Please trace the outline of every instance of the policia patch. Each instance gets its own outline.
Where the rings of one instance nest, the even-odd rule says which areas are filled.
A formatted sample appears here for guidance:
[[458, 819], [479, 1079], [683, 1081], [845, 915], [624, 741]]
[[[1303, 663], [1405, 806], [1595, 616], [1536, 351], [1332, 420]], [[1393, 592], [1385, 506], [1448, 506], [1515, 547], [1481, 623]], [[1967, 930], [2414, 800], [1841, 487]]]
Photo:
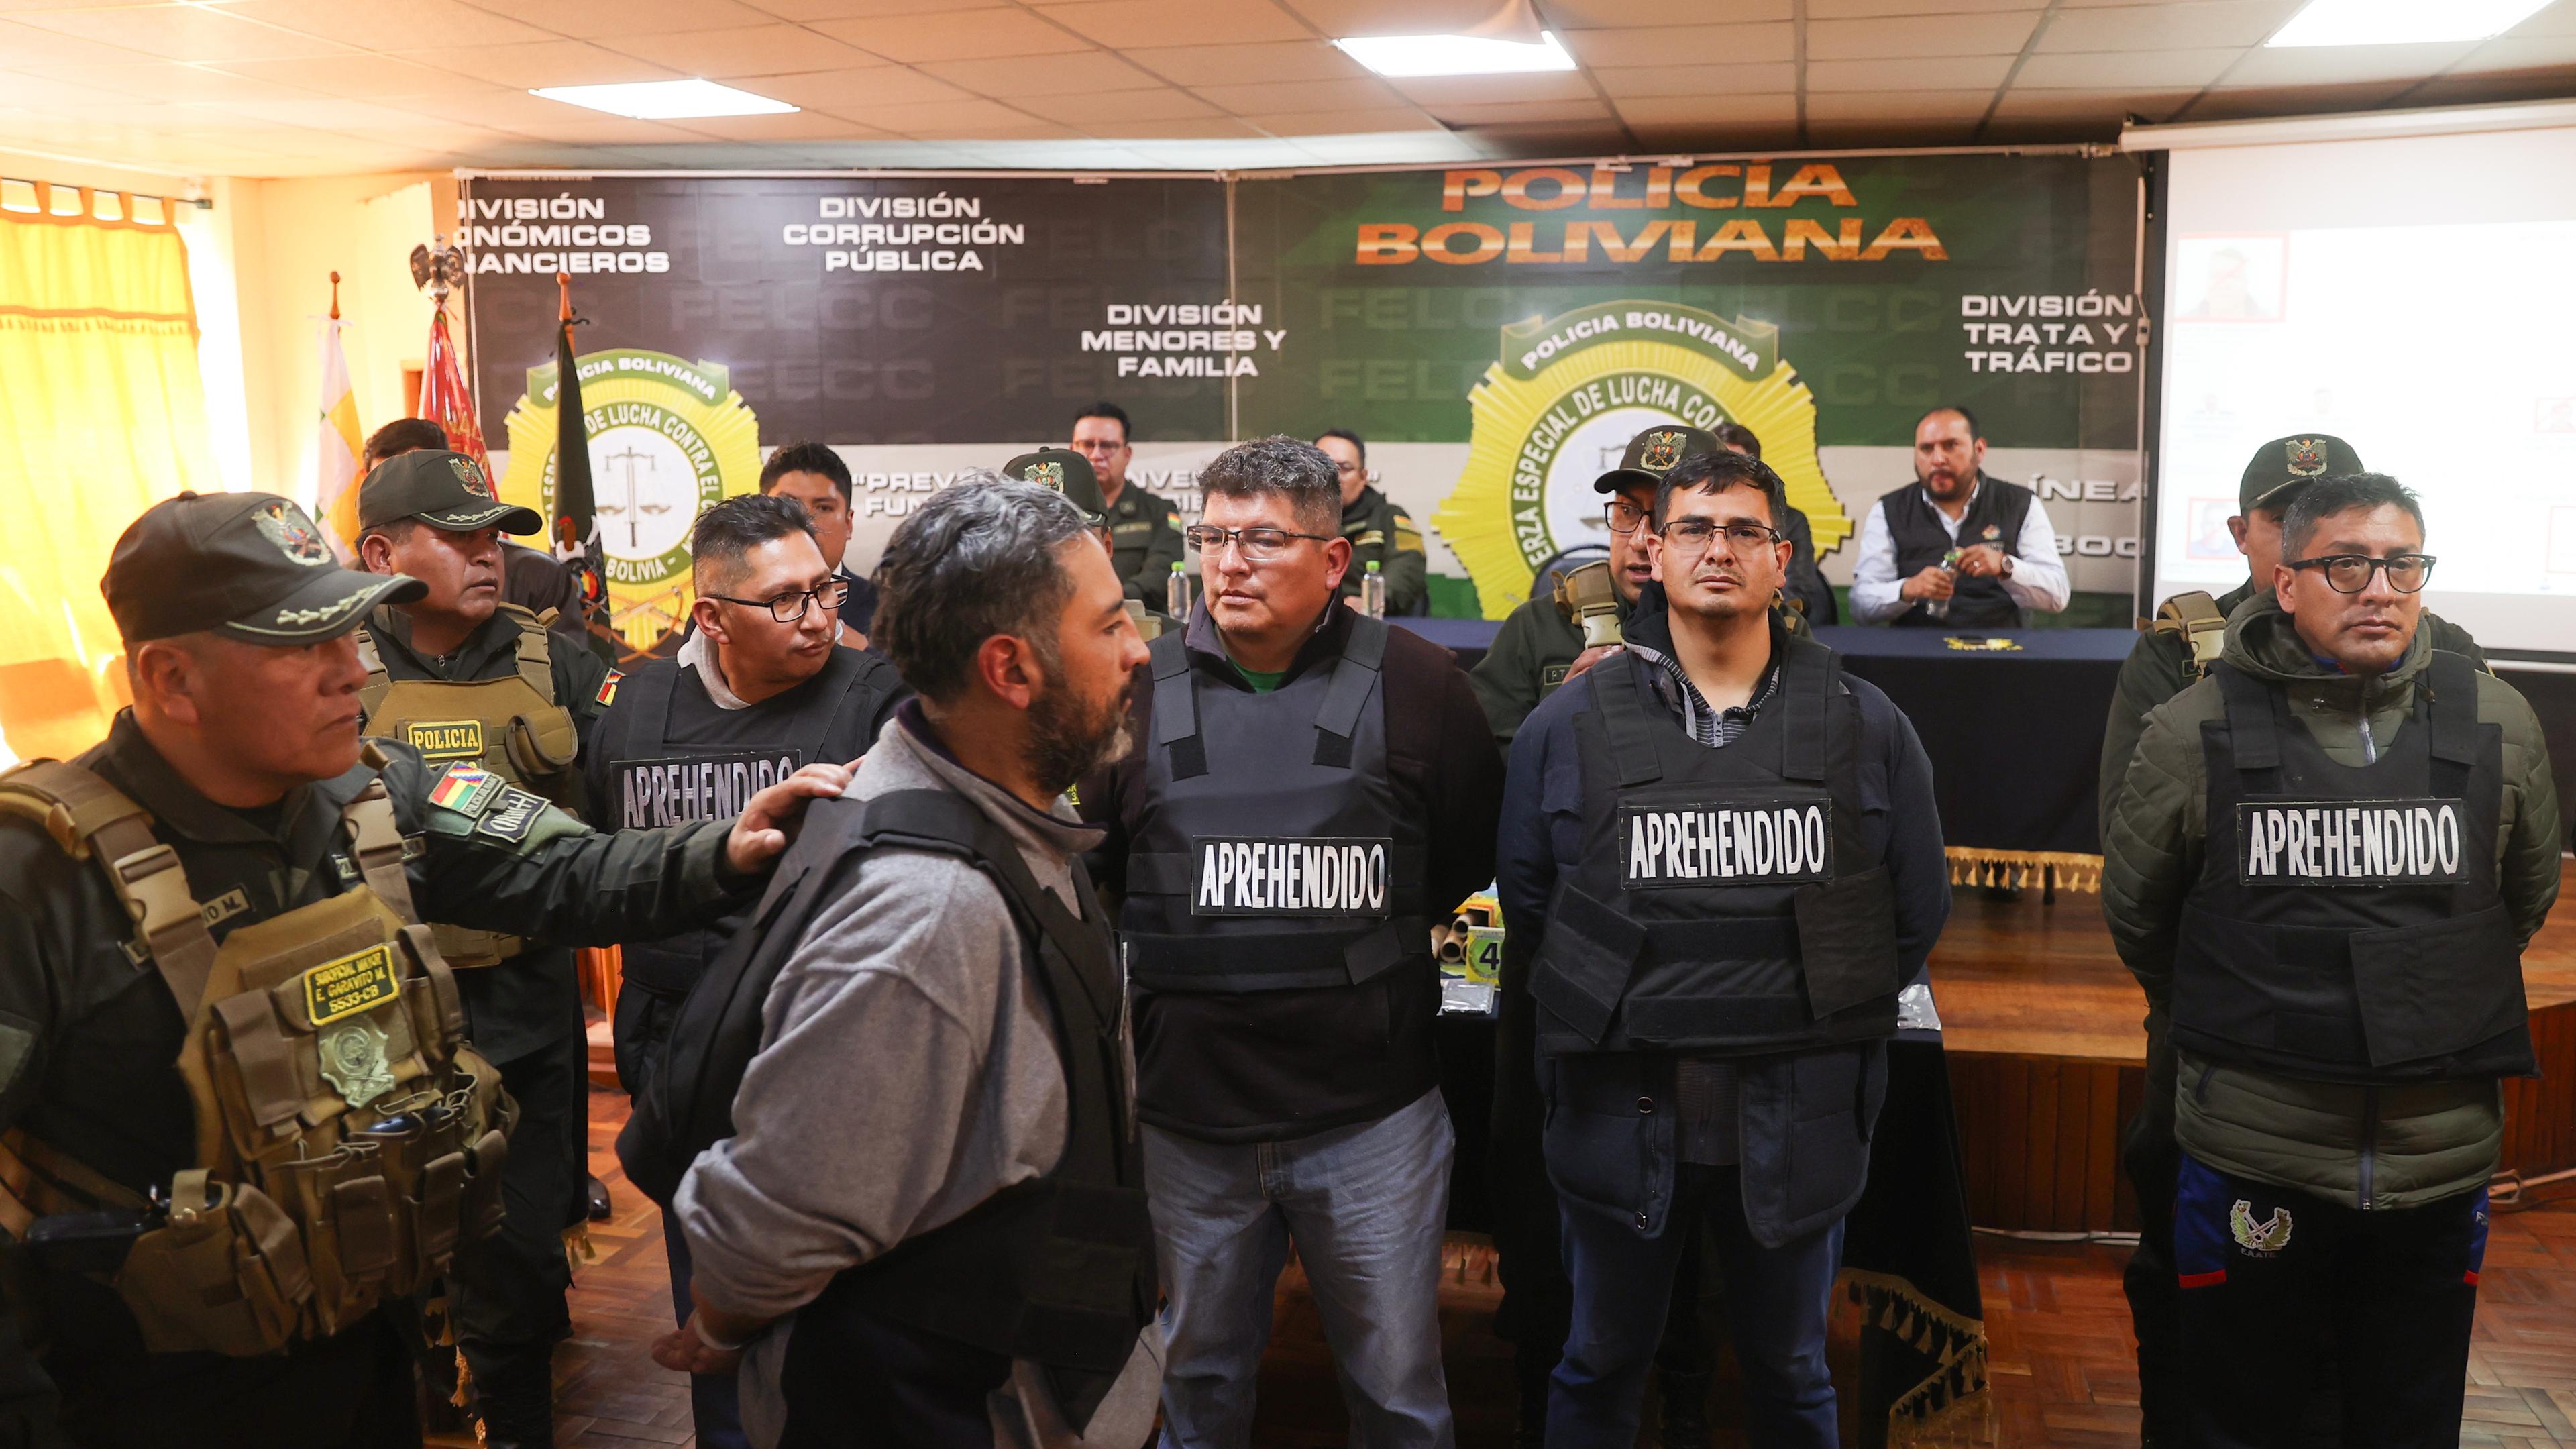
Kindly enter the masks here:
[[1351, 837], [1200, 837], [1193, 842], [1192, 914], [1202, 916], [1387, 917], [1391, 839]]
[[483, 721], [470, 719], [450, 721], [415, 721], [404, 724], [404, 741], [409, 744], [428, 762], [479, 758], [486, 752]]

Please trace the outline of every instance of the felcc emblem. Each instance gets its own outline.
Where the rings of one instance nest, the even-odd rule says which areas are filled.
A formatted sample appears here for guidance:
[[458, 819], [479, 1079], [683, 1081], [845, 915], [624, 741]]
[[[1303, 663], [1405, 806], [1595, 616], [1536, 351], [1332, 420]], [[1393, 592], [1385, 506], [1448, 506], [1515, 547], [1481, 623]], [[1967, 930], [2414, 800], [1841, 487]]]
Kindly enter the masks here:
[[2293, 476], [2314, 477], [2322, 475], [2326, 468], [2325, 446], [2321, 440], [2310, 438], [2286, 440], [2285, 445], [2287, 456], [2287, 469]]
[[1649, 436], [1639, 457], [1639, 467], [1648, 471], [1661, 472], [1669, 470], [1680, 461], [1684, 435], [1678, 432], [1660, 432]]

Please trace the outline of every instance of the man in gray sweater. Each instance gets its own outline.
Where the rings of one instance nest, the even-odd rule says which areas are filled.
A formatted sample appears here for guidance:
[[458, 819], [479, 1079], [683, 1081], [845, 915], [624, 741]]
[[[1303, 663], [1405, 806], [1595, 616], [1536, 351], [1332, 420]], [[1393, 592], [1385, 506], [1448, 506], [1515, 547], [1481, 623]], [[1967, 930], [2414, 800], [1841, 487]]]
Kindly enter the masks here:
[[[1058, 798], [1082, 771], [1123, 750], [1128, 685], [1146, 655], [1107, 555], [1076, 508], [1039, 486], [982, 479], [952, 487], [906, 520], [887, 549], [875, 639], [920, 692], [887, 726], [829, 821], [816, 820], [791, 849], [797, 861], [759, 910], [784, 959], [762, 1009], [759, 1045], [732, 1105], [733, 1136], [699, 1155], [672, 1204], [693, 1255], [695, 1314], [655, 1352], [666, 1366], [704, 1373], [739, 1365], [744, 1425], [755, 1444], [1139, 1445], [1151, 1430], [1161, 1363], [1149, 1239], [1134, 1154], [1120, 986], [1108, 924], [1079, 859], [1101, 832], [1077, 823]], [[1055, 1234], [1101, 1215], [1128, 1222], [1133, 1276], [1078, 1283]], [[927, 825], [945, 814], [974, 845], [942, 847]]]

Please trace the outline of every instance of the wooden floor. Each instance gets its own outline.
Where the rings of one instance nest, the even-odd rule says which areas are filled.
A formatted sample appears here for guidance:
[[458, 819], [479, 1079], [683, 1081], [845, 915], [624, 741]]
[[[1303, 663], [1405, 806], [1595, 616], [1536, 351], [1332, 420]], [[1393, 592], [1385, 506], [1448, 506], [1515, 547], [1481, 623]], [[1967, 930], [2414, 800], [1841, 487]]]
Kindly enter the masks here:
[[[2001, 1445], [2013, 1449], [2137, 1444], [2136, 1383], [2118, 1277], [2126, 1247], [2094, 1242], [2040, 1243], [1983, 1235], [1980, 1244]], [[672, 1325], [658, 1214], [618, 1177], [612, 1144], [627, 1107], [617, 1092], [592, 1093], [592, 1166], [614, 1186], [619, 1214], [592, 1232], [601, 1260], [582, 1268], [572, 1302], [577, 1335], [558, 1352], [559, 1443], [565, 1449], [630, 1449], [693, 1443], [685, 1382], [650, 1362], [648, 1344]], [[2576, 1449], [2576, 1205], [2497, 1216], [2482, 1281], [2463, 1444], [2504, 1449]], [[1344, 1418], [1313, 1304], [1293, 1266], [1280, 1289], [1255, 1441], [1263, 1449], [1335, 1449], [1345, 1442]], [[1508, 1347], [1489, 1330], [1498, 1291], [1484, 1280], [1482, 1251], [1469, 1246], [1454, 1260], [1443, 1294], [1443, 1327], [1450, 1388], [1463, 1449], [1500, 1449], [1509, 1442], [1512, 1395]], [[1849, 1382], [1856, 1309], [1841, 1307], [1833, 1355], [1838, 1376]], [[1721, 1427], [1734, 1421], [1732, 1383], [1722, 1379], [1714, 1404]], [[1722, 1428], [1721, 1444], [1743, 1442]]]

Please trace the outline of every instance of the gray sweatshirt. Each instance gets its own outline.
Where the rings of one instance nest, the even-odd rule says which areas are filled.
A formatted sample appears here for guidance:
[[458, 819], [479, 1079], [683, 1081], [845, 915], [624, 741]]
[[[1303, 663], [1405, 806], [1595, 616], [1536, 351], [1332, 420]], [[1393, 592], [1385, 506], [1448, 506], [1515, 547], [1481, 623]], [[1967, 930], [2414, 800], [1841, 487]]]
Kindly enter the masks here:
[[[672, 1206], [688, 1242], [696, 1287], [720, 1310], [780, 1322], [751, 1346], [740, 1373], [745, 1427], [756, 1445], [774, 1445], [785, 1421], [777, 1383], [796, 1312], [839, 1273], [959, 1217], [1004, 1187], [1044, 1174], [1064, 1151], [1069, 1099], [1044, 997], [1021, 965], [1021, 941], [1001, 891], [976, 868], [950, 855], [897, 849], [875, 855], [851, 892], [822, 906], [768, 995], [761, 1041], [732, 1107], [736, 1133], [699, 1156], [679, 1188]], [[1036, 811], [912, 735], [909, 709], [884, 729], [847, 790], [852, 799], [911, 789], [949, 789], [972, 800], [1012, 838], [1037, 882], [1078, 912], [1069, 862], [1101, 832]], [[1023, 1362], [992, 1402], [997, 1445], [1134, 1447], [1151, 1433], [1160, 1376], [1160, 1330], [1148, 1325], [1126, 1370], [1080, 1439], [1067, 1432], [1035, 1366]]]

